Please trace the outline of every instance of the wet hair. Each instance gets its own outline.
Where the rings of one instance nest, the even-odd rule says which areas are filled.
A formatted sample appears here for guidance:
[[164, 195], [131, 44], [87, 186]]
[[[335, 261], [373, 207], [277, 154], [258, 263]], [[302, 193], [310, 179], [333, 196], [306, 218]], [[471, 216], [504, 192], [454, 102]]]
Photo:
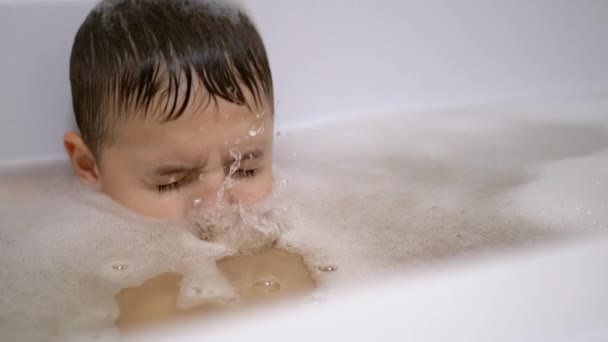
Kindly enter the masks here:
[[[263, 42], [255, 26], [241, 8], [221, 0], [103, 0], [87, 17], [78, 30], [73, 44], [70, 62], [70, 78], [73, 108], [78, 126], [84, 141], [96, 157], [114, 138], [113, 132], [119, 122], [137, 115], [157, 120], [162, 123], [180, 118], [197, 95], [194, 89], [198, 82], [205, 98], [217, 102], [218, 97], [239, 105], [260, 105], [266, 102], [273, 107], [273, 89], [271, 71]], [[255, 103], [247, 103], [247, 91]]]

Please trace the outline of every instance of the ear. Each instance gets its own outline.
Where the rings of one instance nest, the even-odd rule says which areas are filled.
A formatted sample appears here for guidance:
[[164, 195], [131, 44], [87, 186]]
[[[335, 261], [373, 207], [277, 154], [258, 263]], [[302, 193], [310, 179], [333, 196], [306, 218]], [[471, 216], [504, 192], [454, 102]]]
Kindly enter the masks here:
[[99, 186], [100, 179], [99, 176], [99, 171], [93, 154], [84, 142], [79, 134], [74, 132], [67, 132], [64, 136], [63, 140], [65, 149], [75, 172], [82, 181], [90, 185]]

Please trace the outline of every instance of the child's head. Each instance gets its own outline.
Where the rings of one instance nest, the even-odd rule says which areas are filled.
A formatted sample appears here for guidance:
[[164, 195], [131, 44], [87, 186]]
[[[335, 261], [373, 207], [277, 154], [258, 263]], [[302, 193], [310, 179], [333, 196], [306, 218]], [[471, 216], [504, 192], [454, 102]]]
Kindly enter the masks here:
[[256, 201], [268, 196], [272, 186], [273, 87], [270, 69], [263, 43], [254, 25], [240, 9], [220, 1], [190, 0], [104, 0], [85, 20], [75, 38], [70, 63], [70, 77], [74, 111], [81, 135], [71, 132], [65, 134], [64, 143], [75, 170], [81, 179], [95, 186], [123, 205], [142, 214], [161, 218], [178, 217], [185, 214], [195, 202], [205, 206], [215, 205], [220, 190], [237, 154], [242, 154], [242, 160], [233, 177], [238, 182], [224, 193], [223, 200], [231, 203]]

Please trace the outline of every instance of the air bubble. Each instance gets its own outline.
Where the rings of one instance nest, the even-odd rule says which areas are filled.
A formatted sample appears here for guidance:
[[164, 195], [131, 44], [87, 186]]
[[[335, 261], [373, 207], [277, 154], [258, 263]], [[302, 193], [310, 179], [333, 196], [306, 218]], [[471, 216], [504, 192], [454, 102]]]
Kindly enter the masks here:
[[127, 270], [129, 266], [126, 264], [114, 264], [113, 266], [112, 264], [112, 269], [118, 271], [123, 271]]
[[334, 272], [338, 270], [338, 266], [334, 265], [328, 265], [324, 266], [319, 266], [318, 269], [323, 272]]
[[196, 198], [192, 200], [193, 207], [197, 208], [195, 207], [200, 207], [202, 204], [202, 199], [200, 198]]
[[265, 293], [271, 293], [278, 292], [280, 289], [280, 284], [277, 282], [270, 280], [263, 280], [256, 283], [252, 286], [253, 289], [261, 291]]
[[203, 181], [205, 177], [204, 173], [200, 173], [198, 177], [199, 181]]

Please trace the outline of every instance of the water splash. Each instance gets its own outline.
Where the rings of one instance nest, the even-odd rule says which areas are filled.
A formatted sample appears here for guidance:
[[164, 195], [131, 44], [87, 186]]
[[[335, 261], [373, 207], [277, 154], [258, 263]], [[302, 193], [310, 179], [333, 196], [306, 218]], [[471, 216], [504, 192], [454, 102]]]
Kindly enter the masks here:
[[221, 243], [241, 251], [253, 251], [271, 245], [290, 225], [287, 205], [284, 198], [277, 198], [275, 193], [264, 201], [253, 204], [238, 203], [226, 205], [225, 197], [238, 181], [233, 178], [241, 165], [243, 154], [237, 149], [230, 149], [229, 152], [232, 159], [232, 163], [222, 184], [217, 193], [216, 205], [210, 209], [203, 206], [193, 206], [188, 218], [194, 233], [202, 240]]
[[230, 157], [234, 160], [230, 167], [228, 174], [224, 180], [222, 185], [217, 195], [217, 205], [218, 211], [222, 211], [224, 204], [224, 198], [226, 190], [231, 190], [236, 182], [233, 178], [234, 175], [240, 167], [241, 162], [242, 158], [242, 153], [237, 149], [230, 149], [229, 151]]

